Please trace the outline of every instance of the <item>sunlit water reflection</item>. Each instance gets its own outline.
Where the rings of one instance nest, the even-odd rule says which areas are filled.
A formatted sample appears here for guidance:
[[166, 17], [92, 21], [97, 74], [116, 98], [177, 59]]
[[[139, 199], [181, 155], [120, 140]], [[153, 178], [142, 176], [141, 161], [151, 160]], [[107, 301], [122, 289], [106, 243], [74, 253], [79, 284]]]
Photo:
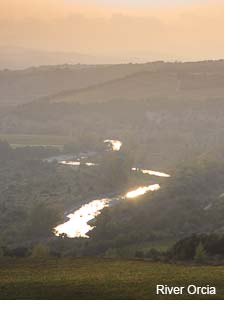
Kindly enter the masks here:
[[124, 196], [127, 198], [133, 198], [146, 194], [148, 192], [152, 191], [156, 191], [160, 189], [160, 185], [159, 184], [155, 184], [153, 185], [147, 186], [136, 188], [138, 189], [129, 192]]
[[89, 162], [85, 163], [81, 163], [83, 162], [76, 160], [78, 161], [59, 161], [58, 163], [62, 165], [75, 166], [85, 165], [88, 166], [97, 166], [97, 164]]
[[94, 228], [88, 224], [89, 221], [93, 219], [98, 215], [99, 215], [101, 210], [109, 205], [111, 199], [102, 199], [100, 200], [95, 200], [89, 203], [84, 205], [79, 209], [73, 213], [68, 215], [69, 221], [66, 222], [58, 226], [54, 229], [57, 236], [64, 234], [71, 238], [78, 237], [88, 237], [86, 234], [91, 230]]
[[110, 145], [113, 151], [118, 151], [120, 150], [122, 146], [122, 142], [118, 140], [111, 140], [107, 139], [109, 140], [104, 140], [104, 143], [106, 143]]
[[62, 165], [77, 166], [78, 166], [82, 163], [79, 161], [59, 161], [58, 163]]
[[140, 187], [135, 190], [129, 192], [124, 196], [116, 198], [107, 198], [93, 201], [80, 207], [77, 211], [68, 215], [67, 218], [70, 219], [66, 222], [54, 228], [55, 236], [59, 236], [62, 234], [66, 234], [69, 238], [79, 237], [83, 237], [88, 238], [87, 233], [95, 227], [89, 225], [88, 222], [93, 219], [98, 215], [99, 215], [104, 208], [109, 207], [109, 205], [115, 203], [120, 200], [136, 198], [137, 197], [145, 194], [151, 191], [156, 191], [160, 189], [160, 184], [155, 184], [150, 186]]
[[136, 168], [132, 168], [133, 171], [139, 171], [143, 173], [143, 174], [147, 174], [152, 175], [159, 177], [172, 177], [168, 174], [156, 171], [143, 169]]

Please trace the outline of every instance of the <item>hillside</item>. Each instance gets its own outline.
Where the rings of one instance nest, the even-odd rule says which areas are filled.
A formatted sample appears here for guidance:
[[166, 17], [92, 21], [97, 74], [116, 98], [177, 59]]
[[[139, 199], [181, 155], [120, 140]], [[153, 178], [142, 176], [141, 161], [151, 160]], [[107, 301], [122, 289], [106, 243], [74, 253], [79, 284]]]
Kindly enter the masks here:
[[[67, 99], [69, 100], [83, 96], [86, 97], [90, 92], [93, 99], [97, 97], [101, 92], [106, 96], [105, 92], [116, 92], [134, 87], [135, 82], [141, 84], [141, 80], [146, 78], [151, 80], [147, 81], [145, 80], [145, 84], [151, 84], [153, 80], [160, 79], [162, 92], [168, 83], [172, 84], [173, 89], [177, 90], [181, 87], [180, 82], [183, 78], [181, 75], [187, 74], [190, 79], [189, 73], [194, 75], [194, 80], [198, 79], [197, 74], [204, 74], [199, 77], [201, 79], [210, 72], [212, 80], [220, 77], [223, 72], [223, 62], [217, 62], [179, 63], [170, 63], [158, 62], [142, 64], [99, 65], [69, 65], [47, 66], [35, 67], [23, 70], [4, 70], [0, 71], [0, 92], [1, 96], [0, 103], [0, 107], [7, 107], [26, 103], [37, 99], [43, 96], [49, 96], [64, 91], [71, 91], [67, 94], [62, 94], [52, 97], [58, 101]], [[95, 89], [92, 95], [92, 89], [83, 91], [81, 89], [112, 81], [123, 77], [122, 81], [113, 81], [108, 85], [102, 85]], [[153, 72], [159, 77], [144, 76], [145, 72]], [[124, 77], [141, 72], [139, 76], [128, 77], [125, 81]], [[151, 89], [147, 90], [150, 92], [155, 90], [153, 85]], [[168, 87], [165, 92], [169, 91]], [[114, 89], [111, 91], [108, 88]]]
[[4, 70], [0, 71], [0, 92], [1, 96], [0, 103], [0, 108], [3, 107], [7, 108], [35, 100], [43, 96], [47, 96], [64, 91], [79, 88], [84, 88], [94, 84], [98, 84], [118, 78], [123, 77], [134, 72], [139, 71], [141, 66], [121, 65], [123, 66], [113, 65], [60, 65], [56, 66], [49, 66], [35, 67], [23, 70]]
[[[107, 137], [114, 137], [123, 140], [125, 145], [132, 149], [141, 163], [157, 167], [170, 168], [181, 162], [203, 155], [211, 155], [216, 158], [222, 158], [223, 136], [223, 61], [210, 61], [208, 62], [184, 63], [165, 63], [161, 62], [138, 65], [119, 65], [107, 67], [88, 68], [75, 71], [88, 73], [88, 78], [82, 80], [84, 84], [92, 82], [90, 86], [62, 92], [49, 96], [40, 98], [13, 109], [0, 117], [0, 132], [5, 133], [57, 135], [69, 136], [73, 141], [80, 136], [92, 137], [102, 140]], [[109, 72], [114, 79], [96, 84], [97, 79], [104, 79], [101, 75], [105, 72], [106, 81], [110, 76]], [[51, 78], [52, 83], [55, 84], [55, 79]], [[140, 69], [143, 71], [131, 73]]]
[[211, 96], [222, 96], [223, 84], [223, 73], [216, 72], [212, 70], [208, 71], [201, 71], [199, 72], [195, 69], [184, 72], [184, 65], [181, 66], [176, 66], [175, 71], [170, 66], [168, 70], [161, 69], [150, 72], [146, 71], [130, 75], [126, 77], [101, 84], [84, 89], [67, 92], [45, 99], [50, 103], [74, 103], [83, 104], [101, 102], [105, 102], [117, 99], [126, 100], [124, 99], [137, 100], [167, 96], [204, 96], [204, 97]]

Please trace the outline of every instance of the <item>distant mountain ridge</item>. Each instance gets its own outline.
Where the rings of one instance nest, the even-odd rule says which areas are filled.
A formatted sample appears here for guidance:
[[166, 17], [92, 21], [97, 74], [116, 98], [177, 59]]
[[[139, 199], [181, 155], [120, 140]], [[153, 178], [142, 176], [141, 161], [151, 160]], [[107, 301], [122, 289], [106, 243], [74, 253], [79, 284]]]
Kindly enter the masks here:
[[108, 57], [102, 56], [97, 56], [75, 52], [53, 51], [49, 51], [18, 47], [6, 46], [0, 46], [0, 69], [21, 69], [28, 68], [34, 66], [51, 65], [55, 65], [68, 63], [69, 64], [79, 64], [77, 63], [86, 64], [95, 64], [116, 63], [120, 61], [115, 58]]

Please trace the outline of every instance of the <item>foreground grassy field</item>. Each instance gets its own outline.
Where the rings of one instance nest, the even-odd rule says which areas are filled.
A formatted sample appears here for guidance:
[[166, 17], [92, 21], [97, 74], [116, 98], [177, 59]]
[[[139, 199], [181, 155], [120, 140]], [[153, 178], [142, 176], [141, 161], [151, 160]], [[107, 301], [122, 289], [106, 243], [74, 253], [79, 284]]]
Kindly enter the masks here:
[[[191, 266], [167, 264], [163, 264], [158, 262], [151, 262], [132, 260], [116, 260], [92, 258], [84, 258], [80, 259], [64, 259], [40, 261], [20, 260], [0, 261], [0, 299], [181, 299], [223, 299], [223, 266]], [[203, 286], [208, 285], [217, 287], [217, 295], [199, 296], [201, 295], [155, 296], [156, 284], [166, 284], [169, 286], [182, 286], [192, 284], [199, 286]]]

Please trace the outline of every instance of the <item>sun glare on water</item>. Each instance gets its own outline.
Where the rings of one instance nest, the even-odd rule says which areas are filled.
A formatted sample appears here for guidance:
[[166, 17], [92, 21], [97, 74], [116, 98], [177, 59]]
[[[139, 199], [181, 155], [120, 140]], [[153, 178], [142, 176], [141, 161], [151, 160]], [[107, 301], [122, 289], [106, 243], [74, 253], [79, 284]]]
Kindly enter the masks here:
[[96, 166], [99, 164], [92, 163], [90, 162], [82, 163], [79, 161], [61, 161], [58, 163], [62, 165], [75, 166], [85, 165], [88, 166]]
[[133, 171], [139, 171], [143, 173], [143, 174], [147, 174], [156, 176], [161, 177], [171, 177], [170, 175], [165, 173], [151, 170], [141, 169], [136, 168], [132, 168]]
[[113, 151], [118, 151], [120, 150], [122, 146], [122, 142], [118, 140], [105, 140], [104, 143], [107, 143], [111, 145]]
[[103, 209], [110, 206], [111, 202], [114, 200], [122, 200], [128, 198], [128, 199], [135, 198], [139, 196], [143, 195], [151, 191], [156, 191], [160, 189], [160, 184], [155, 184], [149, 186], [141, 187], [129, 192], [124, 196], [120, 196], [114, 199], [107, 198], [93, 201], [80, 207], [78, 210], [73, 213], [68, 215], [67, 217], [69, 220], [62, 224], [61, 224], [54, 228], [54, 232], [57, 237], [65, 233], [69, 238], [82, 237], [88, 238], [87, 233], [93, 229], [94, 227], [88, 224], [89, 221], [93, 219], [100, 214]]
[[60, 161], [59, 164], [73, 166], [78, 166], [82, 163], [79, 161]]
[[68, 215], [69, 220], [66, 222], [54, 228], [55, 234], [56, 236], [60, 236], [61, 234], [65, 234], [70, 238], [78, 237], [82, 237], [89, 238], [86, 234], [94, 228], [88, 224], [89, 221], [93, 219], [98, 215], [99, 215], [101, 210], [108, 206], [110, 202], [110, 199], [102, 199], [100, 200], [95, 200], [83, 206], [73, 213]]
[[125, 197], [130, 199], [131, 198], [135, 198], [139, 196], [143, 195], [148, 192], [152, 191], [156, 191], [160, 189], [160, 185], [159, 184], [155, 184], [153, 185], [142, 187], [140, 187], [135, 190], [128, 192], [125, 196]]

